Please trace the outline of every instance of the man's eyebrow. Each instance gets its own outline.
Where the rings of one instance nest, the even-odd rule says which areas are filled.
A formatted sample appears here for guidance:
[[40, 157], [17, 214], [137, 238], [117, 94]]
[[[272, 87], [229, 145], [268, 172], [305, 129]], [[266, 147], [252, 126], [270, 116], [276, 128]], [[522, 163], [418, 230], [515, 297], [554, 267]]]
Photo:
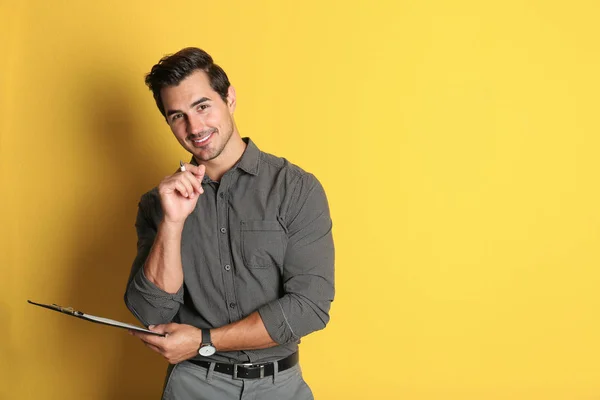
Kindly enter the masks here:
[[198, 100], [197, 100], [191, 104], [190, 108], [193, 108], [198, 105], [204, 102], [209, 101], [210, 101], [210, 99], [206, 97], [203, 97]]
[[[210, 100], [212, 99], [205, 97], [203, 97], [193, 102], [190, 106], [190, 108], [193, 108], [200, 104]], [[183, 113], [183, 111], [181, 110], [168, 110], [166, 114], [168, 116], [178, 113]]]

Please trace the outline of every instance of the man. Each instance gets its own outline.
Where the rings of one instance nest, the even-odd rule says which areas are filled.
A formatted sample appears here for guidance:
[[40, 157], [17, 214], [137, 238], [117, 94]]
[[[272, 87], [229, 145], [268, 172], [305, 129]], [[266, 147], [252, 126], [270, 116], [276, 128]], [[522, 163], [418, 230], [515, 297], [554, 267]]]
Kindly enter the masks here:
[[192, 160], [141, 198], [136, 222], [138, 249], [125, 294], [126, 306], [151, 331], [166, 334], [162, 336], [132, 332], [150, 348], [164, 356], [170, 363], [162, 399], [311, 399], [312, 394], [302, 377], [298, 359], [298, 346], [301, 337], [326, 326], [334, 293], [334, 252], [328, 203], [322, 187], [315, 177], [284, 159], [260, 151], [250, 139], [241, 137], [235, 123], [236, 94], [225, 73], [206, 52], [196, 48], [187, 48], [160, 60], [146, 77], [146, 83], [152, 91], [157, 105], [179, 143], [192, 154]]

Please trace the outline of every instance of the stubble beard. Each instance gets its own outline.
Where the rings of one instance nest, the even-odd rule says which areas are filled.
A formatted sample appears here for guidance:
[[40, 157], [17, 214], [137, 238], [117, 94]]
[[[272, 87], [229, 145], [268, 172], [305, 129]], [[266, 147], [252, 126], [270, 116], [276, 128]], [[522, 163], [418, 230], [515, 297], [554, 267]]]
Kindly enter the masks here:
[[[213, 160], [221, 155], [225, 148], [229, 142], [233, 134], [233, 123], [228, 130], [227, 135], [223, 137], [224, 139], [221, 146], [217, 148], [215, 152], [206, 156], [202, 156], [202, 153], [193, 156], [199, 161], [207, 162]], [[220, 135], [222, 131], [218, 131], [214, 132]]]

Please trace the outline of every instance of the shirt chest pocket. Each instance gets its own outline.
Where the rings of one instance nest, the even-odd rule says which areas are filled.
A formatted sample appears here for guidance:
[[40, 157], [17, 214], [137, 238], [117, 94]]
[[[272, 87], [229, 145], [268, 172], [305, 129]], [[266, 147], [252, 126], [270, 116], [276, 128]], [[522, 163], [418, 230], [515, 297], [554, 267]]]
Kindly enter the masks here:
[[247, 220], [241, 222], [241, 251], [243, 260], [245, 265], [250, 268], [255, 268], [282, 267], [286, 246], [285, 233], [283, 228], [277, 220]]

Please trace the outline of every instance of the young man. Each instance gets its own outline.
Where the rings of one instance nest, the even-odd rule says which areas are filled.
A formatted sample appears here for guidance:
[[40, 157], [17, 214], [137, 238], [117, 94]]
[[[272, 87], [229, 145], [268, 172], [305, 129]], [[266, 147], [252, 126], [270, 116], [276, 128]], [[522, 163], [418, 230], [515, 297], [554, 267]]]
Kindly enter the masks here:
[[334, 252], [328, 203], [322, 187], [315, 177], [284, 159], [260, 151], [250, 139], [241, 137], [235, 123], [236, 94], [225, 73], [206, 52], [196, 48], [187, 48], [160, 60], [146, 77], [146, 83], [152, 91], [158, 107], [179, 143], [192, 154], [191, 160], [141, 198], [136, 222], [138, 249], [125, 294], [126, 305], [143, 324], [166, 337], [134, 332], [148, 347], [164, 356], [171, 363], [162, 399], [311, 399], [312, 394], [302, 377], [298, 359], [298, 346], [301, 337], [326, 326], [334, 293]]

